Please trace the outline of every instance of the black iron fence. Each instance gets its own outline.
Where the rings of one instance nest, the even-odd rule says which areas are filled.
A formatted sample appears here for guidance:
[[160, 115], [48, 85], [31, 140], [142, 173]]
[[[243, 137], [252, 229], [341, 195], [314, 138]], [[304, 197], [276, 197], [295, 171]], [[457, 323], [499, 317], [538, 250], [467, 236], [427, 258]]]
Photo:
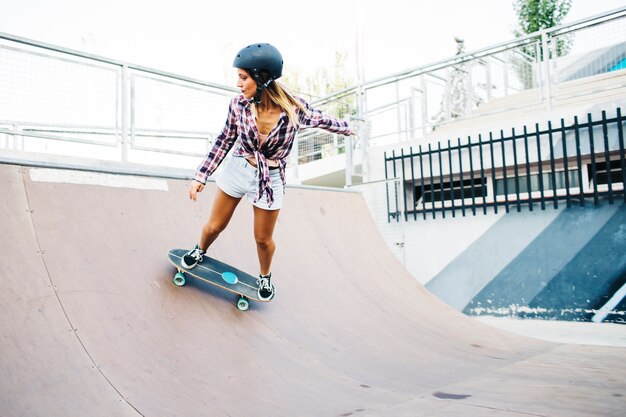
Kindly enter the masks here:
[[590, 113], [583, 122], [576, 116], [573, 122], [566, 125], [564, 118], [555, 127], [551, 121], [542, 130], [538, 123], [531, 129], [524, 125], [520, 131], [513, 128], [510, 132], [489, 133], [489, 138], [478, 137], [427, 145], [409, 148], [408, 155], [403, 148], [399, 152], [385, 153], [385, 171], [387, 179], [398, 178], [400, 183], [387, 185], [388, 220], [414, 217], [431, 218], [461, 215], [515, 210], [520, 211], [524, 205], [530, 210], [545, 209], [550, 206], [558, 208], [559, 204], [587, 206], [599, 206], [603, 200], [613, 204], [617, 198], [625, 200], [624, 184], [626, 165], [624, 143], [625, 120], [617, 107], [614, 117], [607, 117], [606, 111], [602, 111], [601, 117], [594, 121]]

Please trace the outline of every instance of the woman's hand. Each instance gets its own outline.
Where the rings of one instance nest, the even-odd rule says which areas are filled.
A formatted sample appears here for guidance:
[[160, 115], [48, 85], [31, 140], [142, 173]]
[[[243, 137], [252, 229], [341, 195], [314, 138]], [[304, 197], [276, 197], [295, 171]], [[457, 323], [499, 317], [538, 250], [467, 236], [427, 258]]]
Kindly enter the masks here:
[[203, 188], [204, 189], [205, 185], [195, 180], [193, 180], [190, 185], [189, 188], [189, 196], [190, 200], [197, 201], [197, 193], [202, 192]]

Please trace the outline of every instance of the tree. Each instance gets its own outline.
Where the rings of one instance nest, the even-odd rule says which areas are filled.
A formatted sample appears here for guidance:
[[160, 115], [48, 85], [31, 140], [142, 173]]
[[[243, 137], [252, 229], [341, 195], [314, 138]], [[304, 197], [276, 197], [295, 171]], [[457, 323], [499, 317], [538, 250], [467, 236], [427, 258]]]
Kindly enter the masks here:
[[572, 0], [514, 0], [514, 8], [518, 16], [518, 27], [514, 31], [515, 37], [520, 37], [559, 25], [567, 15], [571, 7]]
[[[571, 8], [572, 0], [514, 0], [513, 5], [518, 17], [517, 27], [513, 31], [514, 35], [518, 38], [547, 29], [557, 26], [562, 23]], [[514, 66], [520, 80], [523, 84], [525, 88], [532, 88], [534, 85], [532, 78], [532, 64], [544, 60], [543, 48], [537, 48], [535, 43], [521, 47], [521, 53], [522, 58], [519, 56], [514, 59]], [[571, 48], [572, 41], [568, 34], [551, 39], [557, 57], [563, 56], [567, 54]]]
[[[518, 16], [518, 26], [513, 32], [516, 37], [521, 37], [560, 25], [568, 13], [571, 7], [572, 0], [515, 0], [514, 7]], [[563, 56], [567, 54], [571, 47], [571, 39], [568, 37], [558, 37], [556, 44], [556, 48], [557, 56]], [[531, 57], [536, 58], [536, 49], [532, 47], [526, 47], [524, 52]], [[540, 58], [543, 58], [540, 51]]]
[[[306, 87], [302, 87], [302, 82], [300, 74], [296, 72], [282, 78], [282, 81], [294, 92], [310, 100], [317, 98], [321, 98], [354, 85], [355, 81], [351, 75], [346, 69], [347, 52], [335, 51], [335, 62], [333, 66], [329, 68], [317, 68], [314, 73], [307, 76], [304, 82]], [[356, 98], [352, 95], [323, 106], [323, 110], [337, 117], [342, 118], [356, 113]]]

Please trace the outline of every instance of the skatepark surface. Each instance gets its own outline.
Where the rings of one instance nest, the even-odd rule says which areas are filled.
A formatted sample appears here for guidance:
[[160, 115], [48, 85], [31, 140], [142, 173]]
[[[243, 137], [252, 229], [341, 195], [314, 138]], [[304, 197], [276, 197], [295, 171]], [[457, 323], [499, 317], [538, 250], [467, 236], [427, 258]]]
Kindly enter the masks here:
[[[187, 181], [122, 176], [0, 165], [1, 260], [0, 265], [0, 417], [135, 416], [157, 417], [232, 416], [395, 416], [623, 416], [626, 405], [626, 350], [620, 347], [560, 344], [513, 335], [462, 315], [435, 298], [402, 268], [377, 233], [361, 194], [289, 187], [275, 233], [277, 248], [273, 271], [278, 296], [272, 303], [251, 303], [250, 311], [242, 312], [234, 307], [238, 296], [192, 280], [182, 289], [171, 283], [175, 270], [166, 258], [168, 249], [194, 245], [211, 208], [214, 186], [211, 182], [195, 204], [187, 199]], [[252, 229], [252, 208], [243, 200], [229, 226], [210, 250], [209, 255], [255, 275], [258, 267]]]

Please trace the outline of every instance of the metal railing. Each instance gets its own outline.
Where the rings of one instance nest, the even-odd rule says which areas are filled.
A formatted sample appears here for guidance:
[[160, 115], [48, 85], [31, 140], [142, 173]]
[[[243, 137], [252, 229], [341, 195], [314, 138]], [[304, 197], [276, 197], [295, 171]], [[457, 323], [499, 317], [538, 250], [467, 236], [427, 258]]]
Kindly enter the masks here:
[[[223, 128], [229, 100], [239, 90], [228, 87], [149, 68], [6, 34], [0, 33], [0, 143], [0, 149], [67, 156], [83, 157], [125, 163], [191, 167], [213, 145], [214, 139]], [[313, 129], [299, 135], [292, 157], [292, 164], [302, 164], [346, 153], [345, 137]]]
[[222, 129], [229, 99], [235, 94], [236, 89], [102, 57], [2, 33], [0, 33], [0, 141], [0, 148], [8, 150], [82, 157], [111, 161], [158, 165], [177, 165], [183, 157], [196, 157], [204, 155], [218, 132]]
[[493, 212], [498, 213], [500, 207], [508, 213], [512, 208], [520, 212], [523, 205], [532, 211], [536, 208], [544, 210], [550, 205], [557, 209], [561, 200], [568, 206], [592, 204], [598, 207], [603, 200], [612, 205], [618, 197], [626, 201], [624, 185], [626, 175], [626, 162], [624, 144], [625, 119], [618, 107], [611, 118], [603, 111], [598, 121], [590, 113], [583, 122], [576, 116], [571, 124], [562, 119], [555, 127], [550, 121], [542, 129], [537, 122], [534, 127], [523, 126], [521, 133], [514, 128], [509, 132], [500, 131], [498, 136], [490, 133], [488, 139], [481, 137], [447, 142], [447, 146], [439, 142], [435, 148], [430, 143], [425, 150], [420, 145], [415, 152], [411, 146], [408, 155], [402, 150], [398, 156], [394, 150], [390, 155], [385, 154], [385, 171], [388, 178], [400, 177], [402, 186], [398, 189], [388, 191], [388, 220], [398, 219], [403, 215], [405, 219], [432, 216], [431, 218], [461, 215]]
[[299, 133], [298, 138], [298, 163], [303, 164], [339, 155], [345, 154], [345, 150], [346, 143], [345, 136], [331, 133], [321, 130], [312, 130]]
[[[575, 81], [581, 78], [595, 76], [623, 68], [626, 55], [626, 6], [619, 9], [481, 49], [370, 81], [338, 92], [313, 103], [319, 106], [337, 106], [337, 102], [353, 102], [357, 104], [354, 113], [367, 122], [367, 136], [361, 139], [369, 146], [380, 146], [421, 139], [449, 124], [472, 116], [496, 114], [533, 106], [548, 110], [560, 102], [573, 99], [582, 94]], [[596, 92], [612, 90], [614, 82], [596, 86]], [[588, 62], [588, 54], [594, 54], [594, 62]]]
[[[228, 100], [237, 89], [10, 35], [0, 34], [0, 149], [76, 156], [155, 165], [190, 166], [211, 147], [214, 136], [223, 128]], [[368, 170], [368, 150], [372, 147], [422, 138], [451, 122], [474, 115], [509, 111], [520, 106], [539, 105], [549, 108], [556, 100], [579, 93], [567, 88], [571, 80], [621, 68], [622, 62], [613, 61], [626, 38], [626, 7], [562, 26], [357, 85], [311, 103], [341, 117], [351, 117], [356, 123], [358, 134], [347, 147], [342, 139], [330, 141], [323, 133], [301, 135], [292, 160], [301, 162], [346, 154], [348, 179], [356, 168], [349, 161], [358, 154], [364, 181], [370, 180]], [[586, 66], [580, 60], [586, 53], [603, 49], [613, 52], [606, 54], [608, 61], [596, 60], [595, 67]], [[563, 43], [570, 44], [569, 55], [559, 52]]]

